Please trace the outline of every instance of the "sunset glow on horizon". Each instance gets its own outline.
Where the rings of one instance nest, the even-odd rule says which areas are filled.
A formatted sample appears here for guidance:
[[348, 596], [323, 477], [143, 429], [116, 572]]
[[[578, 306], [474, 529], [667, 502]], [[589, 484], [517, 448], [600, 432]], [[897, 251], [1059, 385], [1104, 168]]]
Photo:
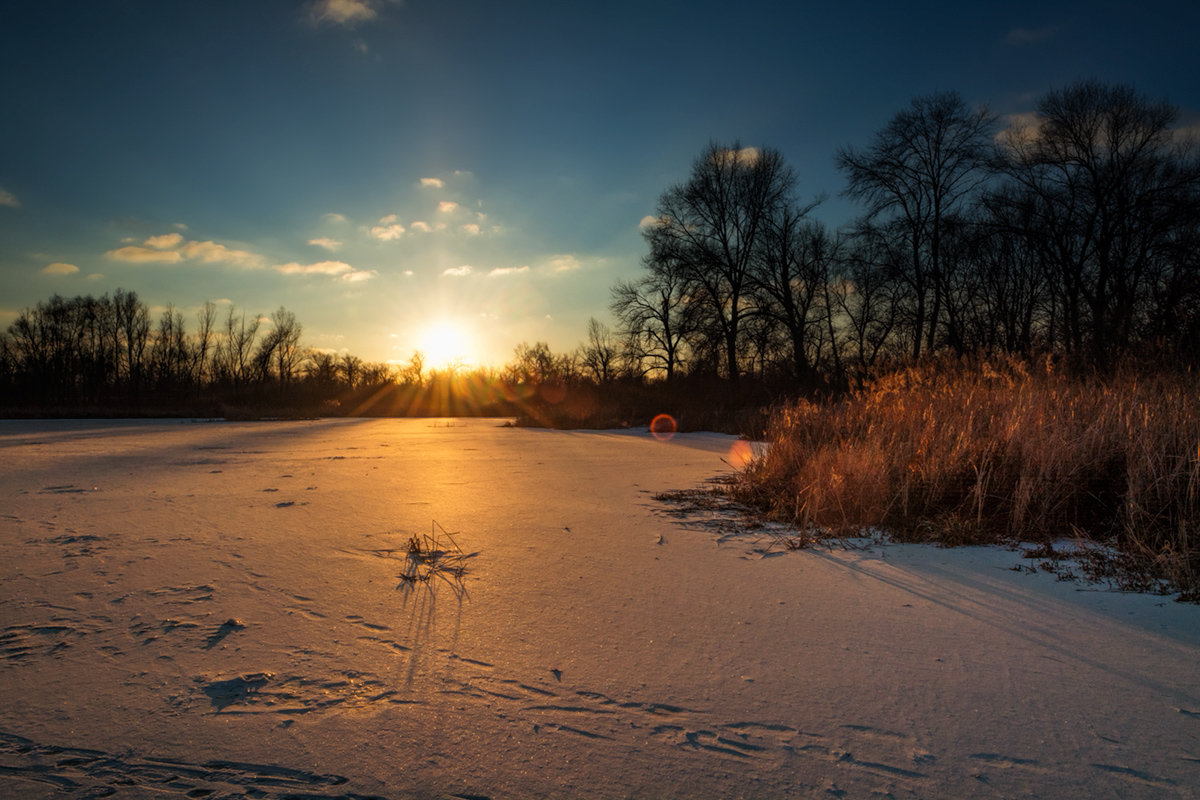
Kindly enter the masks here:
[[434, 321], [422, 331], [418, 349], [427, 370], [444, 370], [450, 367], [469, 367], [481, 365], [475, 332], [461, 321], [449, 319], [440, 319]]
[[556, 352], [571, 352], [584, 338], [589, 317], [611, 325], [609, 289], [642, 272], [644, 220], [653, 218], [660, 193], [686, 177], [693, 161], [709, 142], [739, 142], [745, 153], [776, 147], [797, 170], [799, 197], [827, 197], [812, 215], [834, 227], [848, 224], [858, 213], [832, 160], [839, 147], [860, 145], [912, 97], [949, 88], [1007, 120], [1028, 118], [1036, 96], [1081, 76], [1131, 84], [1178, 104], [1189, 127], [1200, 121], [1200, 95], [1189, 69], [1200, 12], [1153, 2], [1134, 13], [1078, 3], [1053, 6], [1022, 2], [945, 13], [940, 5], [794, 7], [754, 0], [739, 15], [770, 22], [741, 28], [713, 25], [728, 9], [708, 1], [689, 5], [437, 3], [421, 0], [264, 0], [250, 9], [236, 4], [72, 3], [53, 1], [8, 8], [0, 34], [0, 98], [8, 114], [0, 145], [0, 331], [25, 309], [49, 298], [133, 291], [152, 309], [176, 308], [192, 332], [204, 303], [265, 318], [282, 305], [302, 324], [305, 348], [400, 364], [421, 350], [429, 366], [505, 364], [519, 343], [545, 341]]

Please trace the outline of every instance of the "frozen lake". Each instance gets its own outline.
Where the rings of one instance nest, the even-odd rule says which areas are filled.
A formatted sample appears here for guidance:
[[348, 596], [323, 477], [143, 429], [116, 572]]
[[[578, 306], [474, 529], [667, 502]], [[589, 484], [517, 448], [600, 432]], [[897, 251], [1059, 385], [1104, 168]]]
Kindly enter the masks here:
[[[947, 550], [917, 546], [760, 553], [752, 535], [722, 536], [720, 527], [672, 517], [655, 493], [696, 487], [731, 470], [733, 437], [689, 433], [661, 443], [644, 432], [560, 432], [499, 427], [497, 420], [335, 420], [299, 422], [65, 421], [0, 422], [0, 796], [11, 797], [245, 797], [399, 798], [994, 797], [1190, 798], [1200, 796], [1200, 609], [1157, 597], [1116, 594], [1011, 569], [1020, 556], [998, 548]], [[452, 533], [468, 557], [462, 580], [403, 581], [405, 542], [439, 526]]]

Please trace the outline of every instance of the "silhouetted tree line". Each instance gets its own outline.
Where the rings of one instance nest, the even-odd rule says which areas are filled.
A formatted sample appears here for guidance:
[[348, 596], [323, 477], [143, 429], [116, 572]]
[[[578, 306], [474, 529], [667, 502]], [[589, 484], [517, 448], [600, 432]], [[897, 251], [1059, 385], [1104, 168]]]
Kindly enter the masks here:
[[340, 356], [301, 348], [302, 327], [293, 313], [282, 307], [267, 317], [247, 314], [231, 307], [221, 317], [215, 304], [208, 302], [199, 310], [191, 333], [183, 313], [169, 306], [155, 319], [135, 292], [118, 289], [112, 296], [55, 297], [23, 311], [0, 337], [0, 384], [7, 409], [49, 414], [57, 411], [203, 409], [217, 404], [235, 408], [241, 405], [290, 405], [332, 399], [339, 390], [356, 389], [392, 379], [388, 365], [366, 363], [350, 354]]
[[154, 318], [135, 293], [52, 299], [24, 311], [0, 338], [0, 386], [8, 413], [112, 411], [210, 413], [288, 409], [303, 413], [386, 414], [514, 414], [546, 424], [635, 424], [664, 409], [686, 418], [688, 427], [729, 425], [730, 416], [785, 394], [851, 385], [873, 372], [929, 356], [972, 353], [1055, 354], [1094, 370], [1147, 353], [1189, 366], [1200, 358], [1200, 160], [1195, 141], [1177, 131], [1178, 109], [1123, 87], [1084, 81], [1041, 97], [1034, 116], [1001, 130], [997, 118], [949, 91], [915, 99], [862, 147], [841, 148], [834, 158], [863, 214], [844, 229], [832, 230], [811, 216], [820, 199], [800, 200], [795, 173], [777, 150], [711, 144], [694, 163], [688, 180], [665, 190], [643, 232], [647, 247], [642, 276], [611, 287], [615, 330], [592, 318], [576, 351], [556, 354], [543, 342], [519, 345], [503, 369], [425, 371], [419, 352], [399, 367], [304, 348], [296, 316], [282, 307], [266, 318], [204, 304], [189, 334], [183, 313], [169, 307]]
[[846, 147], [835, 158], [847, 181], [846, 195], [862, 204], [864, 214], [845, 229], [832, 231], [810, 216], [818, 201], [798, 201], [796, 176], [778, 151], [711, 144], [694, 163], [689, 179], [662, 193], [654, 220], [643, 227], [648, 248], [642, 277], [613, 286], [611, 309], [619, 322], [615, 342], [591, 343], [594, 355], [616, 349], [616, 371], [675, 380], [684, 373], [715, 375], [734, 384], [749, 377], [807, 388], [844, 384], [880, 368], [934, 354], [987, 352], [1060, 354], [1081, 365], [1103, 370], [1124, 356], [1152, 353], [1192, 365], [1200, 354], [1200, 163], [1195, 142], [1176, 129], [1178, 110], [1167, 102], [1151, 101], [1128, 87], [1081, 82], [1041, 97], [1034, 117], [1000, 131], [997, 118], [950, 92], [914, 99], [863, 147]]

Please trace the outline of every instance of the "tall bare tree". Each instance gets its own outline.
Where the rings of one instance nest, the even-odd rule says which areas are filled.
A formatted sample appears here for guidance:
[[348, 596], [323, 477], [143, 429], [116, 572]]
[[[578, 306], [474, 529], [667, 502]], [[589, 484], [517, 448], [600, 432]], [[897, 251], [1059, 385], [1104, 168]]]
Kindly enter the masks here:
[[647, 263], [653, 273], [661, 271], [681, 276], [687, 288], [686, 292], [711, 340], [721, 348], [726, 376], [733, 381], [739, 379], [743, 321], [754, 312], [751, 290], [753, 264], [779, 206], [789, 201], [795, 177], [778, 150], [710, 144], [694, 163], [689, 181], [670, 188], [660, 197], [655, 221], [643, 230], [650, 249]]
[[588, 320], [587, 339], [579, 348], [578, 361], [581, 367], [598, 384], [609, 384], [616, 376], [617, 366], [620, 350], [608, 326], [593, 317]]
[[1029, 231], [1049, 268], [1062, 318], [1060, 337], [1068, 351], [1085, 351], [1100, 365], [1134, 341], [1165, 284], [1192, 284], [1186, 273], [1195, 269], [1195, 260], [1179, 249], [1179, 241], [1195, 240], [1197, 202], [1200, 198], [1200, 155], [1193, 143], [1181, 139], [1173, 129], [1179, 111], [1167, 102], [1151, 101], [1131, 88], [1087, 81], [1048, 93], [1038, 102], [1036, 123], [1007, 130], [1003, 139], [1003, 166], [1015, 189], [1009, 194], [1013, 202], [1030, 204], [1033, 212]]
[[863, 224], [874, 228], [876, 234], [898, 239], [897, 254], [903, 256], [895, 265], [911, 291], [911, 353], [914, 358], [937, 345], [940, 330], [952, 341], [960, 337], [945, 309], [950, 300], [948, 271], [954, 266], [946, 258], [945, 238], [951, 218], [964, 210], [988, 175], [995, 118], [985, 109], [971, 109], [956, 92], [943, 92], [915, 99], [882, 129], [865, 149], [842, 148], [835, 161], [848, 180], [846, 195], [867, 205]]
[[619, 332], [630, 360], [637, 363], [640, 373], [650, 372], [661, 373], [668, 382], [672, 381], [684, 362], [687, 336], [690, 331], [690, 317], [687, 305], [686, 286], [683, 277], [671, 262], [656, 264], [651, 272], [634, 281], [621, 281], [612, 287], [610, 308], [621, 324]]

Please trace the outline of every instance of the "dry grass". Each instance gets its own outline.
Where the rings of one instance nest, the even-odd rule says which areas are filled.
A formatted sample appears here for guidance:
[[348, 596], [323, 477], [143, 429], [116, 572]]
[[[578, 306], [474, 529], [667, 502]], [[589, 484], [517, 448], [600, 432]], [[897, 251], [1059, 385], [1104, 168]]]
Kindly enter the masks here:
[[1049, 361], [927, 364], [881, 377], [845, 401], [819, 405], [803, 401], [779, 409], [769, 424], [770, 451], [749, 465], [733, 488], [733, 498], [805, 530], [815, 526], [838, 535], [878, 526], [901, 540], [939, 542], [950, 545], [1019, 540], [1045, 542], [1072, 536], [1111, 547], [1140, 572], [1159, 577], [1192, 599], [1200, 599], [1200, 382], [1191, 374], [1138, 375], [1129, 370], [1104, 380], [1070, 377], [1056, 372]]
[[409, 587], [419, 584], [427, 584], [434, 578], [444, 580], [456, 589], [461, 588], [463, 578], [467, 571], [467, 561], [476, 554], [466, 554], [460, 547], [451, 532], [447, 531], [437, 522], [433, 520], [429, 534], [415, 534], [409, 537], [404, 556], [404, 567], [399, 575], [400, 587]]

